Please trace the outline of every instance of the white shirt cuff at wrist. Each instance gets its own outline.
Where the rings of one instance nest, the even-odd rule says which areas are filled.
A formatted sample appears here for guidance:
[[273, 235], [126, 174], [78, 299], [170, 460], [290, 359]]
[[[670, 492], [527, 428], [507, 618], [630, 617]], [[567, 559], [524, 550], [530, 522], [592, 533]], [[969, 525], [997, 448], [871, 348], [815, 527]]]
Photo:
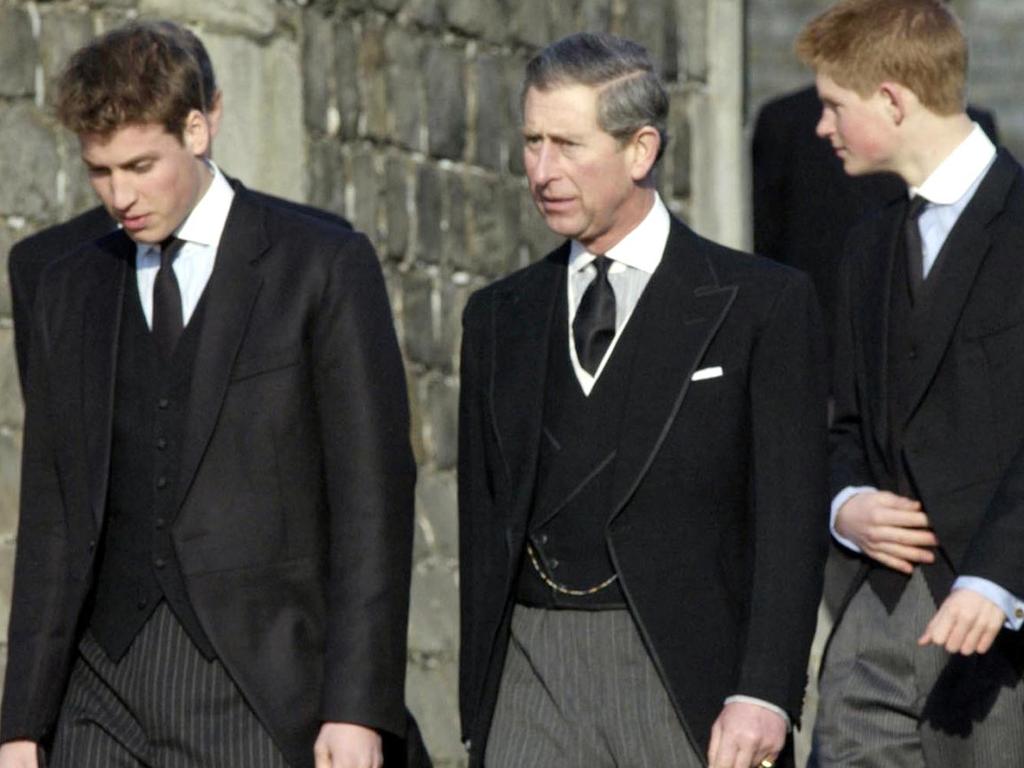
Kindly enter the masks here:
[[769, 710], [780, 716], [784, 721], [787, 732], [791, 731], [792, 727], [790, 718], [786, 711], [776, 705], [758, 698], [739, 694], [729, 696], [725, 699], [724, 704], [737, 703], [745, 703], [757, 705]]

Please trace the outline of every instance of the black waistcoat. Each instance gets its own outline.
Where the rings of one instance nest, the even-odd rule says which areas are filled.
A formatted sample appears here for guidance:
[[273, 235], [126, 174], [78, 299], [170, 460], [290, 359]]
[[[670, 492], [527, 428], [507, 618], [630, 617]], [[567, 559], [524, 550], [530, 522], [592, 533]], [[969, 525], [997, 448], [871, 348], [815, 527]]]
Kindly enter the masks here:
[[[635, 353], [642, 333], [645, 301], [640, 301], [589, 396], [583, 393], [568, 355], [569, 336], [566, 301], [561, 300], [552, 325], [545, 394], [543, 425], [539, 454], [536, 489], [532, 505], [528, 540], [536, 560], [550, 580], [566, 588], [586, 590], [608, 580], [615, 572], [606, 544], [606, 529], [612, 511], [610, 493], [621, 422]], [[528, 605], [555, 608], [607, 609], [625, 607], [625, 599], [617, 581], [593, 594], [577, 596], [558, 592], [542, 580], [528, 552], [523, 558], [518, 581], [517, 600]]]
[[[897, 494], [920, 500], [920, 494], [907, 464], [904, 439], [905, 429], [915, 403], [911, 401], [921, 376], [919, 351], [932, 330], [928, 324], [936, 284], [944, 278], [945, 247], [940, 253], [927, 278], [918, 289], [916, 296], [912, 295], [911, 283], [905, 248], [901, 246], [896, 254], [891, 287], [888, 325], [887, 386], [889, 395], [887, 404], [889, 429], [888, 442], [889, 462], [895, 481]], [[891, 612], [906, 585], [907, 576], [874, 562], [869, 576], [870, 584]], [[952, 584], [953, 572], [940, 548], [934, 566], [921, 566], [934, 596], [940, 602]]]
[[198, 649], [209, 659], [215, 654], [189, 603], [169, 531], [173, 518], [182, 440], [193, 365], [206, 301], [202, 299], [185, 329], [170, 361], [161, 358], [145, 319], [134, 282], [134, 271], [129, 271], [118, 344], [109, 488], [102, 551], [89, 629], [111, 659], [119, 660], [161, 600], [166, 600]]

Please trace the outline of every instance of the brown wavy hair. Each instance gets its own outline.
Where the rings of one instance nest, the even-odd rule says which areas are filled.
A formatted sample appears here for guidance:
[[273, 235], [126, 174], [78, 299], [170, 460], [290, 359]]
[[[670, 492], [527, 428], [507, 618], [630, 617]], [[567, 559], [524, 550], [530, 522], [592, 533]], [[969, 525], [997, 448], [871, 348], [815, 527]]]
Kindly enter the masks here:
[[62, 124], [76, 134], [108, 136], [124, 126], [133, 125], [160, 124], [172, 135], [182, 138], [187, 116], [193, 110], [206, 111], [214, 94], [207, 94], [202, 70], [185, 38], [177, 34], [169, 34], [169, 22], [133, 22], [104, 34], [74, 53], [63, 70], [57, 86], [56, 114]]
[[925, 107], [940, 115], [957, 114], [965, 109], [968, 50], [960, 22], [953, 10], [940, 0], [841, 0], [805, 25], [794, 46], [798, 57], [817, 72], [829, 76], [839, 85], [867, 98], [883, 81], [894, 81], [910, 89]]

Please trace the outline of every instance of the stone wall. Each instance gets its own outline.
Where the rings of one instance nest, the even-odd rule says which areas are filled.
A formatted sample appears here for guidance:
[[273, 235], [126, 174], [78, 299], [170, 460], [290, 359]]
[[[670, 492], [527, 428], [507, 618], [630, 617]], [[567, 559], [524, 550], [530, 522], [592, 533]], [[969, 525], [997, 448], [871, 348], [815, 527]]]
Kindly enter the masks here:
[[[56, 126], [49, 112], [55, 75], [67, 54], [94, 35], [134, 15], [171, 17], [194, 28], [209, 48], [225, 97], [225, 118], [214, 148], [219, 164], [251, 186], [312, 203], [348, 217], [373, 239], [383, 262], [406, 362], [413, 417], [413, 441], [420, 468], [409, 663], [409, 699], [439, 766], [462, 764], [456, 717], [457, 573], [455, 486], [457, 383], [460, 313], [470, 292], [547, 251], [554, 242], [531, 205], [523, 179], [517, 127], [517, 88], [526, 58], [540, 45], [577, 29], [607, 29], [643, 41], [657, 57], [672, 94], [671, 143], [659, 181], [669, 206], [701, 228], [700, 195], [714, 201], [703, 209], [739, 202], [741, 190], [734, 183], [722, 188], [717, 168], [741, 162], [741, 144], [714, 136], [724, 117], [738, 127], [739, 67], [714, 62], [739, 62], [738, 35], [715, 32], [722, 20], [708, 0], [558, 0], [105, 0], [0, 0], [0, 325], [0, 637], [5, 638], [17, 513], [16, 502], [22, 414], [14, 361], [6, 260], [12, 242], [94, 204], [77, 156], [76, 142]], [[732, 22], [741, 19], [740, 2], [716, 0]], [[728, 231], [708, 215], [704, 232]], [[709, 150], [694, 154], [695, 141]]]

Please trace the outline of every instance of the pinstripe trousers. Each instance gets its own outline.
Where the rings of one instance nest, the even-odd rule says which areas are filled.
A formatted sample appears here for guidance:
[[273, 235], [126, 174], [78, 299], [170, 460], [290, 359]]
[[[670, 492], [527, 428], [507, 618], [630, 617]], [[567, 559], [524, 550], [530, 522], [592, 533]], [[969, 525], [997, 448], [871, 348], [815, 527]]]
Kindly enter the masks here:
[[986, 655], [952, 656], [937, 646], [919, 647], [917, 641], [937, 607], [920, 569], [916, 569], [891, 616], [865, 581], [843, 614], [827, 653], [819, 685], [820, 697], [810, 767], [823, 768], [1020, 768], [1024, 765], [1024, 687], [1018, 638], [1006, 630]]
[[218, 660], [208, 661], [199, 653], [165, 602], [160, 605], [134, 641], [125, 656], [114, 664], [88, 632], [83, 638], [59, 717], [49, 768], [239, 768], [287, 768], [282, 755]]
[[697, 768], [703, 764], [691, 744], [628, 611], [547, 610], [516, 605], [513, 611], [510, 642], [483, 764], [488, 768]]

